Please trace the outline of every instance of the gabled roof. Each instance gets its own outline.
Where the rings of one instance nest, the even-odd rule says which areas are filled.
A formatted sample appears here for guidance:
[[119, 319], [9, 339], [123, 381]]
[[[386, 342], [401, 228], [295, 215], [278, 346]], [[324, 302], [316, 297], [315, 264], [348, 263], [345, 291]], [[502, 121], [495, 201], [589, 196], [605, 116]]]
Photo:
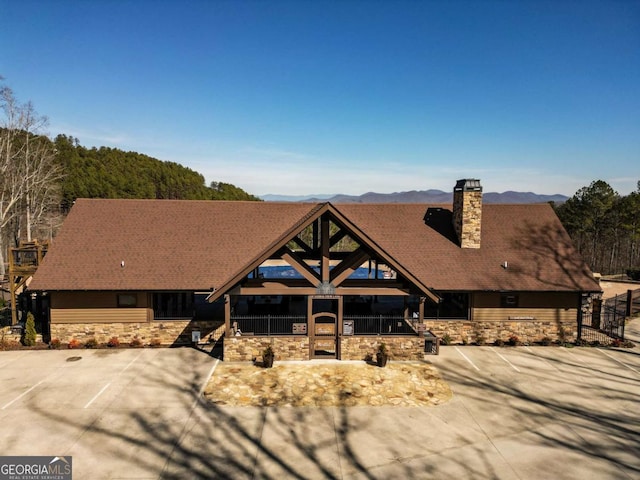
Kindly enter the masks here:
[[[80, 199], [76, 203], [30, 285], [33, 290], [205, 290], [227, 284], [267, 254], [283, 245], [305, 225], [325, 211], [328, 204], [257, 202]], [[569, 238], [549, 205], [484, 205], [482, 215], [482, 241], [480, 249], [460, 249], [451, 226], [451, 207], [414, 204], [347, 204], [330, 207], [345, 218], [387, 257], [407, 271], [422, 284], [437, 291], [465, 290], [598, 291], [599, 287], [573, 247]]]

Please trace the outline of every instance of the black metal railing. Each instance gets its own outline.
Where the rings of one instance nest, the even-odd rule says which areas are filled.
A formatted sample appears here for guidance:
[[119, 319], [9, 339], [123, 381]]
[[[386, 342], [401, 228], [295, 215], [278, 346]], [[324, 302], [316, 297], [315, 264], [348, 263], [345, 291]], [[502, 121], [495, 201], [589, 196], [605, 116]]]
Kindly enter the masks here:
[[630, 307], [633, 305], [635, 292], [629, 291], [627, 293], [618, 295], [608, 299], [602, 304], [600, 311], [583, 315], [579, 338], [582, 340], [592, 341], [597, 340], [601, 342], [607, 343], [607, 337], [617, 339], [624, 340], [625, 321], [633, 312]]
[[344, 315], [344, 321], [353, 321], [353, 335], [418, 335], [418, 319], [406, 318], [401, 315]]
[[304, 315], [233, 315], [231, 319], [233, 334], [248, 335], [287, 335], [298, 334], [307, 335], [307, 317]]

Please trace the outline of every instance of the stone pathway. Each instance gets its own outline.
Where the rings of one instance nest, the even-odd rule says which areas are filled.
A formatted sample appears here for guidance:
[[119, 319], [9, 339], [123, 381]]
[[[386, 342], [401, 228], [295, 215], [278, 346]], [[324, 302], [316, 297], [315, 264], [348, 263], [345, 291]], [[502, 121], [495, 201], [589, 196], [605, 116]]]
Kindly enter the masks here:
[[267, 369], [252, 364], [240, 363], [219, 363], [205, 390], [205, 398], [218, 405], [241, 406], [288, 406], [292, 407], [311, 406], [321, 407], [336, 406], [431, 406], [444, 403], [451, 399], [452, 394], [448, 384], [443, 381], [435, 366], [421, 362], [391, 362], [384, 368], [361, 362], [339, 362], [323, 363], [307, 362], [295, 363], [277, 362], [273, 368]]

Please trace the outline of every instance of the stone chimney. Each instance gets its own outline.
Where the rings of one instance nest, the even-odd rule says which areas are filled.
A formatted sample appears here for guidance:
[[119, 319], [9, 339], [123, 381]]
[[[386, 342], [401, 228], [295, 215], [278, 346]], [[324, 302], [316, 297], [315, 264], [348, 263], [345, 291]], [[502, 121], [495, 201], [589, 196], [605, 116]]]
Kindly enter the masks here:
[[457, 181], [454, 191], [453, 198], [453, 225], [460, 244], [461, 248], [480, 248], [481, 242], [481, 225], [482, 203], [482, 187], [479, 180], [475, 179], [462, 179]]

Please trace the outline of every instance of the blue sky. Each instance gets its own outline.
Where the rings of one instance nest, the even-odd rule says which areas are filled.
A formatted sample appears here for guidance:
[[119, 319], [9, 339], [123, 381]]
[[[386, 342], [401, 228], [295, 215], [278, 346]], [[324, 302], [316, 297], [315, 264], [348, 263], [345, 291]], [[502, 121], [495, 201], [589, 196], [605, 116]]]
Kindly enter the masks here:
[[203, 173], [208, 181], [227, 181], [255, 194], [285, 194], [389, 192], [435, 188], [450, 191], [458, 178], [480, 177], [486, 192], [511, 190], [571, 194], [596, 179], [606, 180], [623, 195], [635, 190], [640, 176], [640, 1], [448, 1], [124, 1], [0, 0], [0, 73], [21, 101], [32, 100], [38, 112], [50, 118], [49, 135], [64, 133], [77, 137], [84, 146], [111, 146], [181, 163]]

